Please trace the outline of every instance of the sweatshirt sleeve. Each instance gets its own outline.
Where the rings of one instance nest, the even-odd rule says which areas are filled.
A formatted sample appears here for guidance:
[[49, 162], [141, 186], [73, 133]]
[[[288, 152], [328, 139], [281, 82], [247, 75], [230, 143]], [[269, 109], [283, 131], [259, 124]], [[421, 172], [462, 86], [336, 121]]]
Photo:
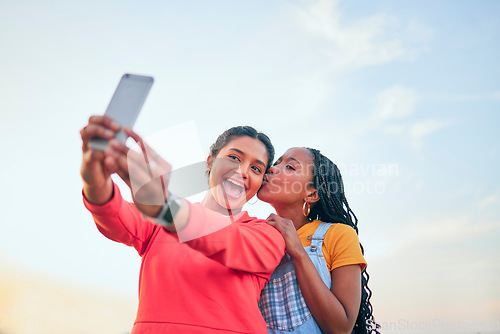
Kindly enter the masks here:
[[218, 213], [205, 208], [200, 203], [190, 204], [189, 220], [186, 226], [178, 235], [180, 241], [185, 241], [188, 246], [199, 251], [208, 257], [232, 269], [253, 273], [268, 278], [285, 254], [285, 242], [280, 232], [263, 220], [259, 220], [255, 218], [249, 218], [247, 214], [241, 214], [234, 222], [232, 217], [226, 217]]
[[143, 217], [141, 213], [135, 206], [135, 205], [124, 200], [117, 185], [113, 183], [113, 196], [107, 203], [100, 205], [92, 204], [83, 196], [84, 205], [91, 213], [98, 229], [103, 235], [112, 240], [118, 242], [134, 247], [142, 257], [147, 247], [148, 242], [156, 229], [156, 225]]

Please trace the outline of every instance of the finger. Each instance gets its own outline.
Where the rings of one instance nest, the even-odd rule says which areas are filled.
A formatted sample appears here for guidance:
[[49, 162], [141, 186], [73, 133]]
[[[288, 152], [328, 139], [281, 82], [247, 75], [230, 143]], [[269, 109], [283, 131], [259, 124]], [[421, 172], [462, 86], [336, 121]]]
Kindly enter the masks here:
[[125, 145], [125, 143], [115, 139], [111, 139], [109, 142], [110, 145], [109, 145], [113, 150], [121, 152], [125, 154], [127, 154], [130, 149], [129, 147]]
[[114, 120], [113, 119], [103, 115], [94, 115], [89, 118], [89, 125], [94, 124], [100, 125], [110, 129], [111, 130], [116, 131], [120, 130], [121, 127], [119, 123]]
[[109, 174], [117, 173], [119, 168], [118, 164], [116, 160], [114, 157], [108, 156], [106, 156], [103, 161], [104, 165], [104, 167]]
[[124, 132], [134, 140], [139, 146], [145, 155], [146, 161], [148, 161], [148, 158], [151, 157], [157, 156], [156, 152], [135, 132], [129, 127], [127, 126], [128, 127], [124, 127]]
[[[110, 163], [109, 168], [114, 168], [113, 170], [125, 181], [135, 195], [144, 186], [150, 184], [151, 187], [156, 188], [158, 187], [153, 185], [153, 183], [158, 183], [159, 187], [164, 188], [168, 185], [163, 186], [164, 182], [163, 178], [159, 179], [152, 175], [153, 174], [150, 167], [146, 163], [141, 154], [129, 149], [127, 154], [123, 153], [127, 150], [116, 151], [111, 148], [109, 148], [106, 152], [109, 157], [113, 159], [108, 162]], [[115, 161], [116, 166], [111, 165]]]
[[[128, 185], [130, 189], [134, 192], [134, 189], [137, 189], [151, 181], [151, 177], [144, 168], [141, 168], [141, 162], [138, 163], [130, 157], [134, 155], [129, 154], [128, 156], [121, 153], [108, 148], [106, 151], [106, 155], [105, 164], [106, 168], [115, 173]], [[130, 151], [136, 155], [138, 155], [135, 151]]]
[[272, 220], [275, 221], [283, 227], [283, 228], [286, 227], [286, 219], [284, 219], [276, 214], [272, 213], [268, 218], [268, 220]]
[[155, 156], [157, 155], [142, 138], [129, 127], [124, 127], [124, 132], [136, 142], [140, 148], [144, 156], [146, 163], [148, 163], [149, 159], [149, 157]]
[[143, 184], [149, 182], [151, 178], [149, 171], [141, 154], [134, 151], [125, 149], [121, 150], [115, 150], [111, 146], [105, 151], [106, 155], [110, 157], [110, 163], [116, 163], [116, 171], [122, 179], [127, 180], [137, 180], [137, 183]]
[[267, 219], [268, 223], [273, 223], [270, 225], [276, 226], [280, 226], [278, 227], [283, 228], [282, 223], [279, 218], [281, 218], [275, 214], [270, 214], [268, 218]]
[[135, 141], [138, 143], [138, 142], [142, 141], [142, 138], [134, 131], [128, 126], [125, 126], [124, 128], [124, 132]]
[[144, 166], [150, 173], [151, 171], [151, 176], [154, 177], [170, 172], [171, 168], [170, 164], [164, 160], [152, 150], [150, 149], [151, 154], [145, 154], [138, 153], [131, 149], [121, 142], [114, 139], [110, 141], [110, 147], [107, 149], [115, 151], [116, 154], [119, 154], [125, 157], [129, 160], [131, 160], [138, 165]]
[[142, 155], [139, 154], [132, 150], [123, 143], [119, 141], [115, 140], [110, 140], [110, 145], [113, 149], [125, 154], [132, 155], [128, 158], [134, 159], [138, 163], [140, 162], [145, 165], [150, 173], [152, 178], [157, 177], [161, 175], [170, 174], [172, 166], [159, 155], [143, 140], [134, 133], [135, 139], [139, 140], [143, 144], [141, 149]]
[[[110, 168], [114, 168], [113, 171], [115, 173], [125, 182], [130, 189], [132, 189], [132, 181], [130, 180], [130, 176], [127, 169], [125, 168], [124, 168], [117, 163], [116, 164], [116, 160], [109, 159], [110, 167]], [[112, 165], [114, 163], [117, 165]], [[108, 160], [105, 161], [108, 162]]]
[[171, 165], [160, 157], [142, 138], [128, 127], [123, 129], [139, 146], [142, 152], [136, 152], [122, 143], [112, 140], [109, 152], [113, 152], [116, 157], [119, 169], [117, 171], [118, 175], [124, 180], [128, 179], [135, 201], [142, 204], [149, 205], [158, 203], [163, 204], [166, 198], [167, 191], [171, 169]]
[[275, 226], [276, 225], [280, 226], [282, 229], [282, 223], [280, 219], [280, 217], [275, 214], [270, 214], [268, 218], [267, 217], [268, 222], [273, 222]]
[[275, 220], [276, 217], [278, 217], [275, 213], [271, 213], [267, 218], [267, 220], [271, 220], [269, 219]]
[[116, 140], [111, 140], [109, 145], [105, 152], [106, 155], [113, 156], [121, 165], [123, 167], [129, 163], [131, 164], [144, 165], [144, 160], [143, 155], [132, 150], [122, 143]]
[[267, 222], [267, 223], [276, 229], [277, 229], [280, 234], [284, 237], [286, 232], [283, 228], [279, 223], [274, 221], [275, 220], [271, 220]]
[[85, 150], [87, 151], [83, 151], [83, 157], [82, 155], [83, 162], [88, 163], [92, 161], [100, 161], [104, 160], [105, 156], [103, 152], [91, 150]]
[[96, 137], [100, 137], [106, 139], [110, 139], [114, 137], [115, 136], [115, 132], [101, 125], [97, 124], [89, 124], [80, 131], [81, 137], [84, 143], [87, 143], [91, 138]]
[[268, 224], [272, 226], [276, 229], [282, 234], [284, 233], [282, 226], [277, 222], [272, 220], [268, 220], [267, 223]]
[[[128, 173], [129, 165], [127, 160], [127, 156], [123, 154], [108, 147], [105, 152], [106, 156], [105, 161], [107, 169], [108, 168], [114, 172], [119, 173], [120, 177], [121, 177]], [[129, 175], [124, 178], [129, 179]]]

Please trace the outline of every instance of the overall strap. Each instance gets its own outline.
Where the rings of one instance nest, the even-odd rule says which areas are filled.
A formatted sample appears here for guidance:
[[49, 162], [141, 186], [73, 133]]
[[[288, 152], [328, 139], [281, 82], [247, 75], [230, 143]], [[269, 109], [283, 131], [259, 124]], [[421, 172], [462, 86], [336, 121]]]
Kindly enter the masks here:
[[308, 254], [315, 267], [324, 283], [329, 288], [331, 288], [331, 276], [326, 262], [323, 253], [322, 248], [326, 232], [327, 232], [332, 223], [328, 223], [322, 222], [317, 228], [314, 234], [308, 236], [308, 240], [311, 241], [311, 246], [307, 248], [309, 248]]
[[322, 222], [317, 228], [313, 236], [310, 235], [307, 237], [308, 241], [312, 241], [311, 242], [310, 250], [314, 252], [316, 252], [316, 251], [320, 254], [322, 254], [322, 248], [323, 242], [325, 235], [332, 223], [330, 223]]

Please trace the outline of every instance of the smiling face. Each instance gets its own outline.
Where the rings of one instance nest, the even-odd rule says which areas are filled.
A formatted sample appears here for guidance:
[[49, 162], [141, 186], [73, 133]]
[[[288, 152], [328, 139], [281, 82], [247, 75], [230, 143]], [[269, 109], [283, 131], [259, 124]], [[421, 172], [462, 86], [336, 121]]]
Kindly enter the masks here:
[[220, 150], [215, 159], [211, 155], [208, 159], [210, 174], [210, 191], [206, 203], [213, 210], [227, 213], [227, 209], [231, 210], [233, 214], [239, 212], [244, 204], [253, 197], [262, 185], [262, 181], [268, 161], [268, 156], [266, 147], [260, 140], [245, 136], [236, 137], [230, 141]]
[[313, 170], [313, 158], [309, 150], [302, 148], [291, 148], [285, 152], [285, 154], [279, 158], [269, 170], [265, 177], [261, 188], [258, 194], [259, 199], [270, 204], [274, 207], [280, 206], [303, 205], [305, 199], [309, 194], [314, 193], [315, 190], [312, 184]]

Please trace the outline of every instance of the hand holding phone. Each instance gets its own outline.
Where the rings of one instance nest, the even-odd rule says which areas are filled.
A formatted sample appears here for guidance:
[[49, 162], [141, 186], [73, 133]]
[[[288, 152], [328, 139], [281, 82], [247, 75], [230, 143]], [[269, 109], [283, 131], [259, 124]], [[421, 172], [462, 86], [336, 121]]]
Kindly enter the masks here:
[[[126, 135], [123, 130], [124, 125], [132, 128], [136, 120], [154, 81], [153, 77], [128, 74], [124, 74], [121, 79], [109, 104], [104, 115], [116, 121], [121, 127], [120, 131], [116, 134], [115, 139], [125, 143]], [[107, 139], [95, 137], [90, 140], [89, 147], [95, 150], [104, 151], [109, 144]]]

